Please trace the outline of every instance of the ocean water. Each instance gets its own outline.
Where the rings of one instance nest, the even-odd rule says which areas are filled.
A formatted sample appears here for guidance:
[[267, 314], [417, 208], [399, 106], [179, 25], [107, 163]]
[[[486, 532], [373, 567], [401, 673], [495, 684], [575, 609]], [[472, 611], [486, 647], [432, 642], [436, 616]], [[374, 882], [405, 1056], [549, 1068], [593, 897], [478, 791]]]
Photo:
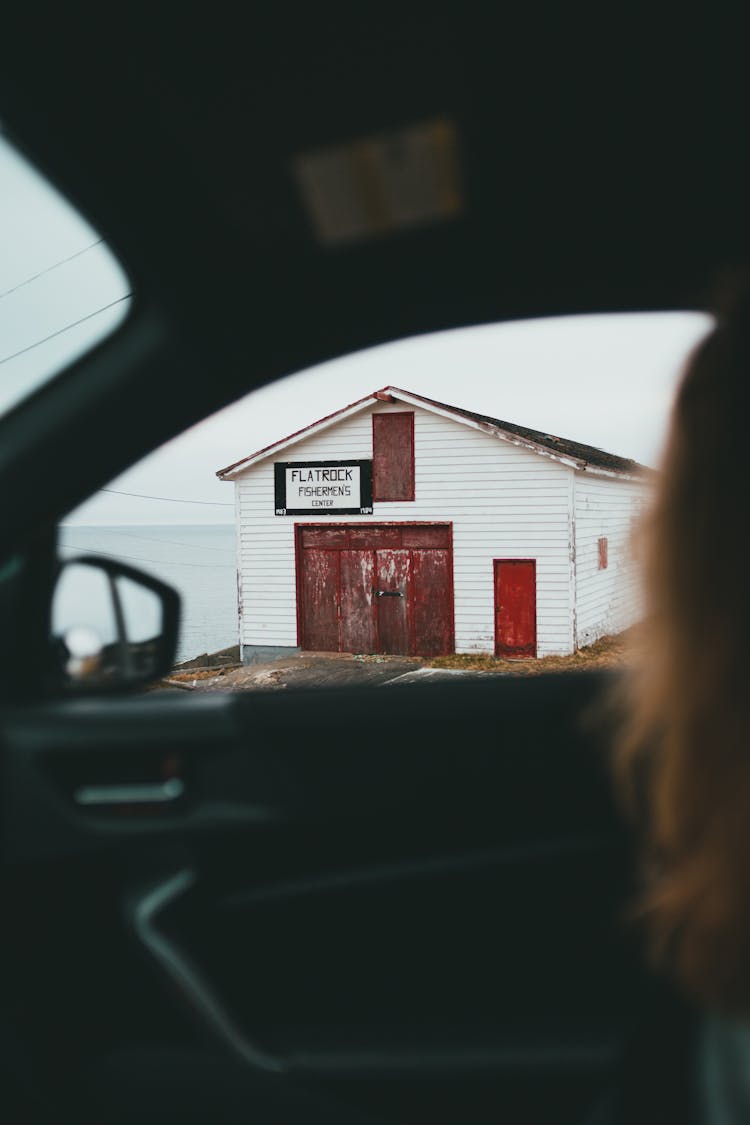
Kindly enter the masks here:
[[68, 558], [80, 554], [101, 554], [119, 559], [171, 585], [180, 593], [182, 601], [182, 617], [177, 656], [177, 662], [236, 644], [238, 639], [235, 533], [234, 525], [169, 525], [65, 526], [60, 528], [59, 545], [61, 558]]

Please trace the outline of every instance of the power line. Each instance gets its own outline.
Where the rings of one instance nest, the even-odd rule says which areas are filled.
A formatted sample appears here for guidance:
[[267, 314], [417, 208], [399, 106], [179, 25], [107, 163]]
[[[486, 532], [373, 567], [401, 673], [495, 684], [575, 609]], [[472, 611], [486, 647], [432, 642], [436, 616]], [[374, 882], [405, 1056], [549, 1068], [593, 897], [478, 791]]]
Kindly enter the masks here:
[[102, 488], [97, 491], [101, 492], [131, 497], [153, 500], [193, 504], [216, 506], [229, 506], [234, 508], [234, 504], [230, 502], [222, 502], [173, 498], [135, 493], [107, 488]]
[[96, 246], [103, 243], [104, 239], [100, 238], [91, 244], [61, 260], [56, 262], [21, 282], [13, 286], [0, 294], [0, 300], [48, 273], [84, 254]]
[[73, 328], [87, 321], [114, 306], [131, 297], [133, 293], [128, 293], [123, 296], [71, 323], [41, 339], [1, 359], [0, 360], [0, 365], [4, 364], [52, 339]]
[[[212, 546], [205, 544], [192, 544], [182, 541], [177, 541], [160, 537], [148, 536], [140, 536], [131, 532], [120, 531], [113, 528], [107, 528], [107, 530], [111, 530], [113, 534], [136, 539], [151, 543], [163, 543], [185, 547], [189, 549], [211, 550], [226, 553], [231, 553], [234, 548], [224, 548]], [[205, 526], [213, 526], [209, 524]]]
[[185, 566], [214, 569], [229, 568], [236, 569], [234, 564], [225, 563], [209, 564], [194, 563], [165, 560], [156, 560], [140, 556], [134, 556], [81, 547], [61, 542], [59, 546], [64, 549], [108, 557], [116, 560], [125, 559], [132, 561], [146, 562], [158, 567]]

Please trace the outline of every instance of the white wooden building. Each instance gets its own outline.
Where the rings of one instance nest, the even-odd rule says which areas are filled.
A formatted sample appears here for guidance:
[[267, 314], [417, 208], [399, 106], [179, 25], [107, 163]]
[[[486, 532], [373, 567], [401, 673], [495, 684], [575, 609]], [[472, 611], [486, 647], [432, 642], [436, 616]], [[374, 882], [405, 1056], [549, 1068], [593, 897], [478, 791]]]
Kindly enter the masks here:
[[563, 655], [632, 624], [639, 614], [638, 578], [632, 555], [631, 530], [648, 487], [648, 471], [637, 463], [582, 444], [444, 404], [388, 386], [218, 472], [219, 478], [235, 482], [240, 643], [244, 663], [300, 649], [424, 654], [488, 652], [517, 657]]

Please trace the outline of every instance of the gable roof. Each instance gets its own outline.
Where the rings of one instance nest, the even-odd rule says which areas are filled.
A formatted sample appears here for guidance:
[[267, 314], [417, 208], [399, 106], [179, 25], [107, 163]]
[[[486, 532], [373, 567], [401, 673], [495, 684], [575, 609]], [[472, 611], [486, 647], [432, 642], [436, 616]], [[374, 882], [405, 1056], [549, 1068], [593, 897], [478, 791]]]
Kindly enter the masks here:
[[514, 434], [548, 450], [582, 462], [581, 468], [593, 466], [619, 473], [636, 474], [654, 471], [632, 459], [622, 457], [593, 446], [557, 436], [457, 407], [451, 406], [429, 399], [424, 399], [424, 402], [459, 415], [465, 418], [484, 423], [500, 431]]
[[370, 406], [374, 401], [399, 402], [423, 408], [487, 432], [501, 440], [508, 441], [582, 470], [593, 471], [596, 475], [639, 476], [654, 471], [631, 459], [622, 457], [592, 446], [447, 404], [392, 386], [388, 386], [370, 394], [218, 471], [216, 475], [221, 479], [233, 480], [249, 467], [286, 448], [336, 424]]

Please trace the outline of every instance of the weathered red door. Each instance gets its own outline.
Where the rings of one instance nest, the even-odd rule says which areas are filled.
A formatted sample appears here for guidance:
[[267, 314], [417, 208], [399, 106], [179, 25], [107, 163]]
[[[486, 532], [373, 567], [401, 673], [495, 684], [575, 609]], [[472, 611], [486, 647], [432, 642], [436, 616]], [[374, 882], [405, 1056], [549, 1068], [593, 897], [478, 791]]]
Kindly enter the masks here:
[[448, 595], [452, 585], [451, 560], [449, 549], [415, 549], [411, 552], [414, 596], [413, 600], [414, 632], [418, 654], [426, 656], [444, 655], [453, 652], [453, 613], [452, 600]]
[[413, 653], [412, 637], [410, 573], [411, 565], [410, 552], [406, 550], [386, 550], [376, 551], [376, 598], [378, 625], [378, 652], [405, 655]]
[[297, 528], [298, 637], [302, 649], [343, 652], [439, 655], [454, 651], [451, 527], [447, 524], [392, 524], [302, 525]]
[[314, 651], [339, 651], [339, 552], [312, 547], [305, 551], [305, 565], [303, 579], [303, 596], [305, 608], [305, 648]]
[[372, 653], [376, 651], [376, 614], [374, 594], [375, 578], [375, 554], [373, 550], [341, 550], [340, 555], [340, 589], [341, 603], [340, 626], [340, 651], [354, 653]]
[[497, 656], [512, 657], [536, 657], [536, 564], [534, 560], [495, 560], [495, 652]]

